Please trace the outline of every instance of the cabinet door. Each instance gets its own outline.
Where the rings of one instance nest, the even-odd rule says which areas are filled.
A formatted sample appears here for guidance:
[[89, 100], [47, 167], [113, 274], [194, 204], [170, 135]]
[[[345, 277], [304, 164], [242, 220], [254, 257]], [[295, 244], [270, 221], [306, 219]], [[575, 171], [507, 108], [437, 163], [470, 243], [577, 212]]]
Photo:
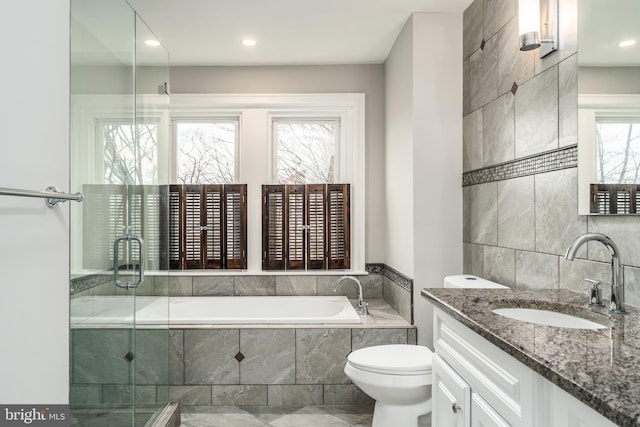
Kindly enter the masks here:
[[508, 427], [511, 425], [506, 421], [481, 397], [476, 393], [472, 393], [471, 400], [471, 427]]
[[445, 361], [436, 354], [433, 357], [432, 413], [432, 425], [437, 426], [470, 427], [470, 387]]
[[543, 394], [548, 399], [545, 403], [546, 415], [551, 417], [550, 422], [545, 420], [545, 424], [554, 427], [614, 427], [617, 425], [592, 409], [588, 407], [578, 400], [547, 380], [542, 378], [543, 384]]

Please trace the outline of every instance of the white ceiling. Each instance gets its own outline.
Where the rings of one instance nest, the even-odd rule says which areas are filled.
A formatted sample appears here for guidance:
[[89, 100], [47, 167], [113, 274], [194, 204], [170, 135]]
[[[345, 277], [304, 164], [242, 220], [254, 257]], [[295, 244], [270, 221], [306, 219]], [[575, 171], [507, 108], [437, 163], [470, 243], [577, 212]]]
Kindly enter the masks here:
[[[274, 65], [383, 63], [402, 27], [413, 12], [462, 12], [472, 0], [243, 0], [127, 0], [169, 51], [171, 65]], [[258, 41], [256, 47], [248, 48], [241, 45], [242, 38], [253, 38]]]
[[[581, 65], [604, 66], [640, 66], [640, 0], [615, 0], [615, 2], [598, 0], [578, 0], [578, 39], [579, 53], [578, 58]], [[621, 48], [617, 46], [621, 40], [633, 39], [637, 40], [637, 44], [631, 47]]]

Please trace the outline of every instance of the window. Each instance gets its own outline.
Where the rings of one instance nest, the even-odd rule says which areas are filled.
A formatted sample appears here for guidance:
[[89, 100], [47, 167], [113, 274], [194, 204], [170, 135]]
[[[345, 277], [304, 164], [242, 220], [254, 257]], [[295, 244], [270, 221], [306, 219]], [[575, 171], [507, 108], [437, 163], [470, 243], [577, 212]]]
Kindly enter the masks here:
[[596, 170], [598, 183], [634, 184], [639, 182], [640, 168], [640, 117], [626, 118], [622, 117], [616, 118], [602, 118], [596, 117], [596, 142], [597, 158]]
[[174, 121], [175, 131], [176, 161], [176, 182], [184, 184], [231, 184], [237, 182], [236, 156], [238, 132], [238, 120], [230, 120], [190, 121], [185, 120]]
[[246, 269], [247, 219], [246, 198], [247, 186], [238, 184], [228, 184], [224, 185], [169, 185], [169, 268], [174, 269]]
[[350, 269], [350, 186], [346, 184], [311, 184], [309, 185], [263, 185], [263, 270], [306, 270], [329, 269]]
[[275, 182], [279, 184], [293, 184], [330, 183], [335, 182], [336, 168], [336, 156], [340, 123], [338, 119], [328, 120], [288, 119], [274, 119], [273, 124], [273, 135], [275, 150], [275, 167], [276, 175]]
[[[99, 127], [102, 139], [104, 180], [104, 184], [153, 184], [158, 182], [158, 123], [145, 123], [133, 124], [129, 122], [103, 121]], [[135, 175], [131, 174], [135, 171]]]

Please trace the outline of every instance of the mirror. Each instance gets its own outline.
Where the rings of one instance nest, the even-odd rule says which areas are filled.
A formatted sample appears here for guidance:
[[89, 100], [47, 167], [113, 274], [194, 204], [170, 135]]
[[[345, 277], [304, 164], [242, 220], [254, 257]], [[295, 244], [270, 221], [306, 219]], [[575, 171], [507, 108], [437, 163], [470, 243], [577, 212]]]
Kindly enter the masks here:
[[636, 191], [640, 185], [640, 24], [640, 3], [636, 0], [617, 0], [614, 8], [610, 3], [599, 0], [578, 0], [578, 132], [579, 150], [578, 189], [579, 193], [578, 213], [583, 215], [590, 214], [640, 214], [640, 203], [635, 202], [640, 193]]

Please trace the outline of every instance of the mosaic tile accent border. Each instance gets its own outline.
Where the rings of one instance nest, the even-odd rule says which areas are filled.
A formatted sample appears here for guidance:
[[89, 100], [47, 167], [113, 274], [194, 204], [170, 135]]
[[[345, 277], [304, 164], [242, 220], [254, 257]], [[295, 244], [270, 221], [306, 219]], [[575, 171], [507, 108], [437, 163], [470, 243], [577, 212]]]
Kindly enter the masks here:
[[413, 279], [401, 273], [389, 266], [385, 264], [366, 264], [366, 269], [368, 273], [375, 274], [381, 274], [397, 284], [406, 290], [412, 293], [413, 287]]
[[383, 274], [385, 268], [385, 264], [379, 263], [372, 263], [370, 264], [366, 264], [365, 267], [366, 271], [370, 274]]
[[577, 151], [577, 145], [570, 146], [526, 157], [484, 168], [464, 173], [462, 180], [462, 186], [468, 186], [497, 181], [558, 170], [577, 167], [578, 156]]
[[113, 276], [109, 274], [96, 274], [94, 275], [89, 275], [75, 278], [70, 280], [70, 293], [75, 294], [111, 281]]
[[[385, 276], [405, 289], [412, 292], [413, 286], [413, 280], [407, 276], [384, 264], [380, 263], [371, 263], [365, 265], [366, 271], [371, 274], [379, 274]], [[75, 278], [70, 281], [70, 293], [73, 294], [81, 292], [111, 281], [112, 279], [112, 275], [106, 274], [97, 274], [95, 275], [89, 275]]]

